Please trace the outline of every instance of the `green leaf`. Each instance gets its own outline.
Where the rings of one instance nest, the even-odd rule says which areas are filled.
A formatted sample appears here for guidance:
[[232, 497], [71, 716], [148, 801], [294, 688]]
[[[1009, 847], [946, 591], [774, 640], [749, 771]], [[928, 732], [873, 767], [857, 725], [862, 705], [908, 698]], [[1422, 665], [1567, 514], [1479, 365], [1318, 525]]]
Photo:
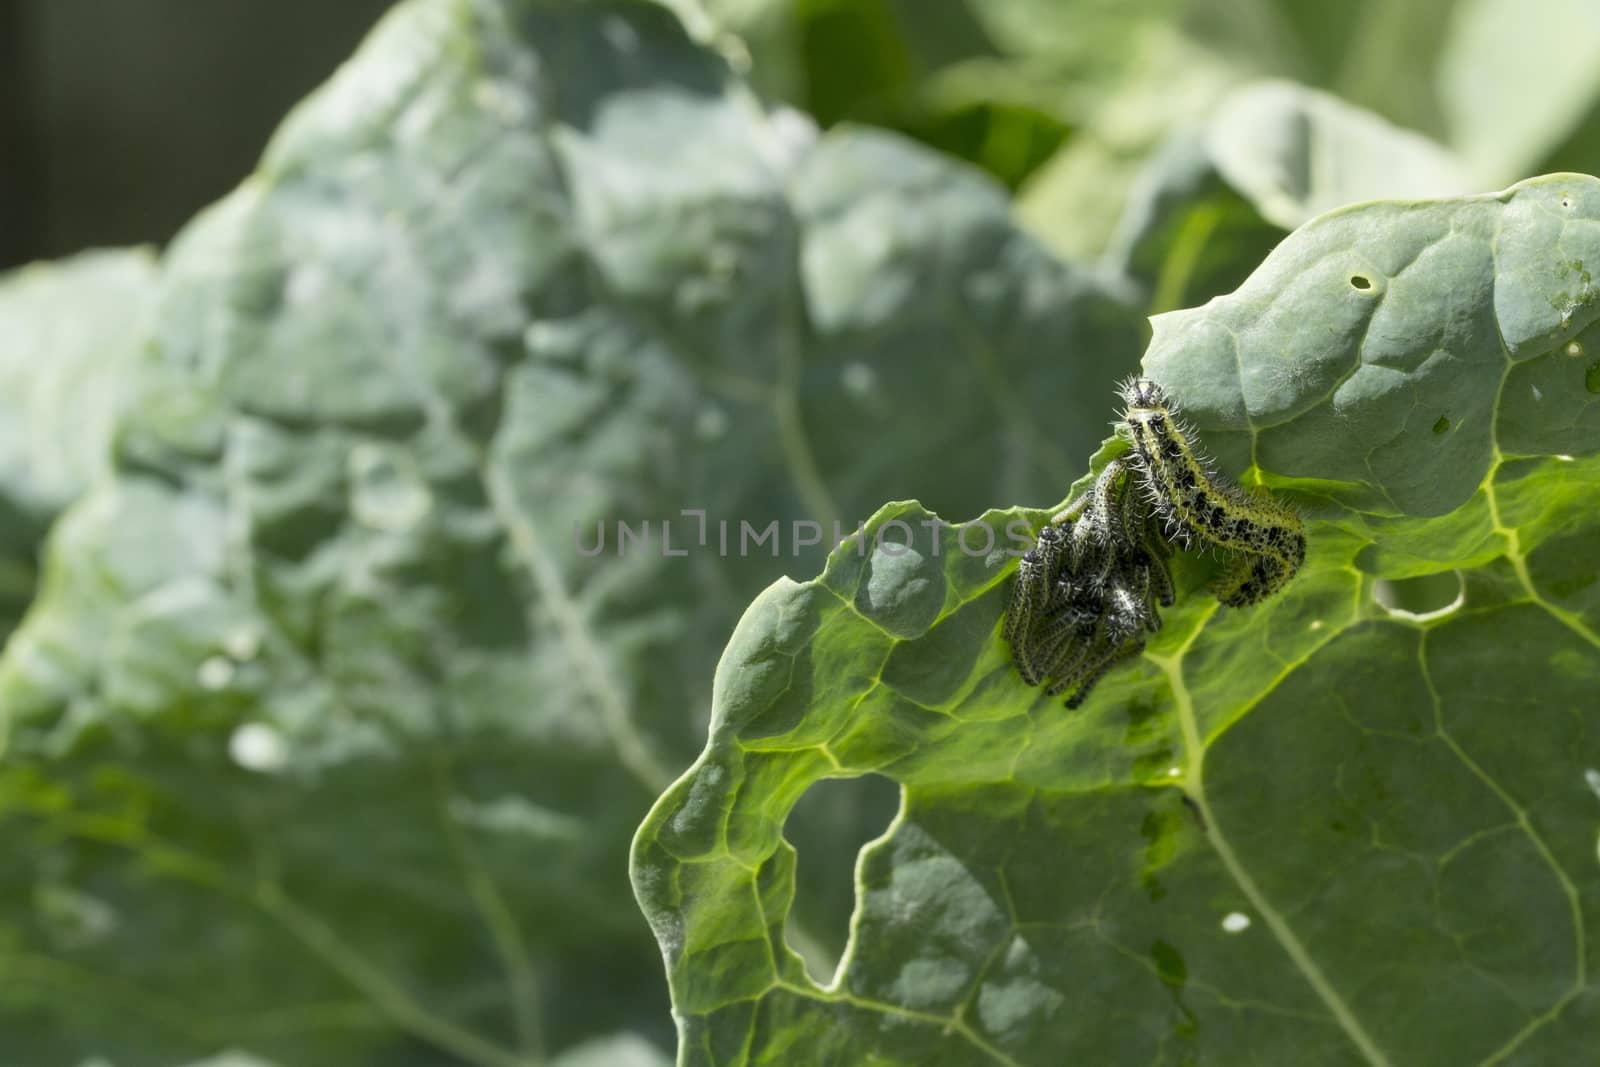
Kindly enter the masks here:
[[1236, 288], [1283, 237], [1283, 229], [1267, 221], [1250, 201], [1222, 177], [1203, 134], [1193, 131], [1176, 134], [1144, 165], [1105, 253], [1105, 261], [1142, 286], [1152, 314], [1197, 305]]
[[[1402, 5], [1378, 0], [1357, 0], [1337, 8], [1294, 0], [1258, 0], [1237, 4], [1193, 0], [1184, 30], [1195, 42], [1214, 52], [1244, 75], [1285, 77], [1329, 91], [1357, 107], [1369, 110], [1399, 125], [1441, 141], [1447, 140], [1438, 82], [1439, 65], [1453, 26], [1478, 0], [1416, 0]], [[1515, 73], [1486, 66], [1483, 76], [1515, 92]], [[1528, 6], [1529, 22], [1540, 22], [1548, 0], [1534, 0]]]
[[1328, 93], [1306, 89], [1289, 82], [1267, 81], [1246, 85], [1224, 96], [1205, 134], [1208, 151], [1220, 174], [1270, 221], [1287, 231], [1337, 207], [1368, 200], [1436, 197], [1477, 191], [1466, 167], [1442, 147], [1424, 137], [1391, 124]]
[[1074, 136], [1019, 189], [1017, 211], [1024, 224], [1061, 256], [1081, 259], [1101, 256], [1111, 243], [1135, 185], [1160, 150], [1178, 131], [1203, 127], [1218, 98], [1242, 77], [1236, 69], [1187, 39], [1157, 27], [1122, 82], [1100, 92], [1098, 105]]
[[[1485, 0], [1421, 0], [1403, 5], [1370, 0], [1335, 6], [1262, 0], [1251, 3], [1190, 3], [1182, 13], [1123, 28], [1122, 36], [1145, 43], [1114, 77], [1100, 80], [1092, 109], [1077, 118], [1078, 133], [1023, 186], [1020, 211], [1032, 229], [1064, 255], [1095, 255], [1113, 243], [1112, 221], [1131, 192], [1135, 175], [1160, 154], [1169, 138], [1208, 125], [1207, 139], [1216, 140], [1226, 93], [1259, 79], [1290, 79], [1310, 88], [1296, 101], [1285, 87], [1252, 102], [1267, 113], [1241, 114], [1227, 146], [1214, 149], [1230, 181], [1279, 225], [1292, 226], [1333, 207], [1375, 197], [1441, 196], [1492, 188], [1526, 176], [1544, 158], [1557, 169], [1592, 170], [1599, 165], [1583, 131], [1600, 98], [1600, 14], [1582, 0], [1544, 0], [1512, 6]], [[1025, 7], [1036, 0], [1010, 0], [999, 8]], [[1086, 5], [1055, 5], [1064, 15]]]
[[[657, 952], [624, 877], [629, 834], [700, 742], [716, 655], [749, 598], [788, 569], [812, 572], [826, 552], [796, 545], [796, 520], [849, 529], [884, 497], [918, 495], [959, 513], [993, 496], [1046, 500], [1081, 471], [1113, 380], [1135, 364], [1141, 325], [1118, 288], [1055, 261], [1015, 227], [998, 186], [898, 138], [848, 129], [821, 137], [793, 112], [767, 113], [728, 65], [661, 5], [640, 0], [414, 0], [397, 8], [346, 67], [282, 126], [255, 176], [187, 229], [161, 262], [149, 393], [119, 426], [113, 469], [53, 530], [44, 591], [0, 662], [0, 812], [9, 860], [0, 870], [0, 1022], [8, 1058], [35, 1067], [73, 1067], [98, 1054], [124, 1067], [170, 1067], [224, 1052], [298, 1066], [647, 1061], [673, 1037]], [[742, 523], [781, 525], [781, 544], [739, 547]], [[620, 555], [615, 523], [651, 536]], [[706, 510], [706, 544], [683, 508]]]
[[1054, 152], [1067, 134], [1068, 123], [1059, 113], [1059, 85], [1036, 70], [999, 53], [984, 23], [987, 11], [972, 8], [966, 0], [708, 0], [706, 6], [714, 23], [733, 39], [732, 51], [751, 60], [751, 78], [765, 94], [793, 102], [826, 127], [845, 121], [868, 123], [905, 133], [924, 143], [976, 164], [1012, 188]]
[[1205, 125], [1174, 134], [1145, 166], [1129, 192], [1128, 203], [1105, 255], [1109, 265], [1146, 285], [1153, 314], [1198, 304], [1236, 288], [1287, 231], [1328, 210], [1365, 200], [1464, 194], [1475, 190], [1463, 166], [1438, 145], [1323, 93], [1278, 80], [1245, 84], [1224, 96]]
[[49, 523], [109, 467], [111, 430], [116, 419], [135, 403], [142, 355], [153, 325], [147, 308], [156, 282], [153, 256], [142, 248], [91, 253], [55, 264], [37, 264], [0, 275], [0, 518], [0, 642], [9, 633], [34, 595], [38, 554]]
[[[1559, 169], [1590, 170], [1600, 167], [1585, 131], [1600, 101], [1600, 13], [1586, 0], [1410, 0], [1354, 0], [1337, 6], [1280, 0], [705, 0], [716, 23], [741, 40], [762, 91], [800, 106], [826, 123], [843, 118], [891, 127], [976, 164], [1023, 192], [1022, 212], [1032, 228], [1064, 255], [1084, 257], [1105, 251], [1133, 177], [1170, 136], [1211, 117], [1228, 90], [1261, 79], [1289, 79], [1343, 101], [1358, 111], [1313, 104], [1301, 108], [1317, 143], [1315, 184], [1337, 190], [1352, 169], [1389, 182], [1347, 198], [1320, 202], [1292, 226], [1327, 208], [1375, 196], [1448, 195], [1497, 187], [1528, 175], [1543, 158]], [[1372, 129], [1373, 121], [1389, 123], [1446, 147], [1450, 169], [1471, 179], [1416, 187], [1437, 161], [1392, 155], [1394, 132]], [[1424, 164], [1413, 176], [1404, 163]]]
[[[1518, 177], [1546, 157], [1565, 137], [1584, 134], [1591, 127], [1583, 118], [1600, 103], [1600, 9], [1584, 0], [1542, 0], [1535, 9], [1472, 0], [1461, 3], [1440, 42], [1438, 92], [1449, 142], [1481, 174], [1489, 178]], [[1582, 162], [1595, 165], [1593, 155]]]
[[[1600, 302], [1589, 273], [1600, 258], [1600, 179], [1554, 174], [1487, 197], [1350, 207], [1294, 232], [1233, 295], [1159, 318], [1143, 368], [1171, 390], [1226, 473], [1271, 485], [1308, 518], [1309, 559], [1283, 595], [1249, 610], [1223, 611], [1203, 588], [1213, 560], [1185, 557], [1179, 602], [1141, 660], [1112, 674], [1076, 714], [1021, 683], [998, 632], [1013, 561], [1005, 551], [964, 555], [954, 529], [907, 552], [877, 542], [892, 520], [915, 526], [929, 514], [917, 504], [890, 504], [810, 582], [775, 582], [748, 609], [719, 665], [710, 739], [696, 766], [660, 799], [634, 841], [634, 886], [663, 947], [683, 1040], [679, 1063], [1110, 1063], [1481, 1064], [1582, 1062], [1600, 1023], [1600, 864], [1600, 567], [1593, 497], [1600, 484]], [[783, 938], [798, 857], [782, 836], [789, 809], [816, 781], [871, 773], [902, 783], [899, 817], [860, 857], [850, 945], [831, 984], [813, 982]], [[984, 523], [1042, 522], [1049, 511], [986, 511]]]

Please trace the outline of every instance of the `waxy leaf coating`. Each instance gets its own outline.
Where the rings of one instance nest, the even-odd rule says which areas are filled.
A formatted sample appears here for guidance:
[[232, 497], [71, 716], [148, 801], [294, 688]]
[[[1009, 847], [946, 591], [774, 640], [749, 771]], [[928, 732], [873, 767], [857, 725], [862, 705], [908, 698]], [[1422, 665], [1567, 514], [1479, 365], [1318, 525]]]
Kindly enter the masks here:
[[[1270, 487], [1306, 517], [1309, 553], [1301, 572], [1280, 595], [1244, 610], [1221, 609], [1204, 589], [1217, 560], [1191, 557], [1179, 575], [1179, 601], [1139, 662], [1105, 679], [1081, 712], [1068, 712], [1024, 685], [999, 633], [1014, 555], [964, 556], [954, 532], [905, 552], [875, 535], [893, 519], [915, 525], [928, 515], [918, 504], [890, 504], [810, 582], [778, 581], [750, 605], [719, 666], [709, 741], [698, 762], [659, 801], [634, 841], [634, 886], [664, 949], [686, 1066], [842, 1062], [892, 1064], [1536, 1064], [1584, 1062], [1600, 1026], [1600, 509], [1600, 299], [1590, 277], [1600, 258], [1600, 180], [1552, 174], [1485, 197], [1356, 206], [1316, 219], [1287, 238], [1234, 294], [1158, 318], [1142, 371], [1166, 386], [1226, 475]], [[783, 939], [797, 858], [782, 836], [789, 809], [817, 781], [872, 773], [902, 784], [900, 815], [860, 856], [851, 940], [831, 984], [813, 981]], [[1043, 521], [1047, 510], [985, 512], [982, 522]], [[1094, 461], [1096, 471], [1125, 446], [1113, 442]]]

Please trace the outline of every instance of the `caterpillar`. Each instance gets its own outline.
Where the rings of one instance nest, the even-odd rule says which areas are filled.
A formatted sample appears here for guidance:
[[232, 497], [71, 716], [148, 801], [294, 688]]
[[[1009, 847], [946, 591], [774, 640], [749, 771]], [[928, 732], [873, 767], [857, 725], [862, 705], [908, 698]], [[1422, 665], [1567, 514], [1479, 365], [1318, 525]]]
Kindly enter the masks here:
[[1160, 608], [1174, 604], [1176, 592], [1169, 564], [1173, 546], [1219, 548], [1235, 558], [1211, 586], [1221, 602], [1234, 607], [1254, 603], [1281, 589], [1302, 565], [1307, 547], [1302, 522], [1291, 509], [1266, 495], [1253, 495], [1222, 479], [1200, 452], [1161, 386], [1149, 379], [1135, 377], [1118, 387], [1125, 408], [1118, 430], [1131, 444], [1131, 455], [1108, 462], [1087, 493], [1053, 516], [1020, 563], [1002, 631], [1025, 683], [1044, 686], [1047, 697], [1071, 691], [1065, 706], [1076, 709], [1110, 669], [1144, 651], [1146, 637], [1161, 628]]
[[1167, 561], [1170, 549], [1154, 532], [1153, 512], [1134, 484], [1135, 467], [1118, 458], [1104, 468], [1088, 494], [1052, 518], [1019, 565], [1003, 633], [1012, 646], [1018, 671], [1029, 685], [1045, 685], [1049, 697], [1073, 690], [1066, 703], [1069, 708], [1081, 706], [1098, 680], [1118, 662], [1137, 654], [1144, 648], [1144, 635], [1160, 628], [1158, 606], [1173, 603], [1173, 584]]
[[1193, 443], [1193, 431], [1184, 425], [1161, 386], [1150, 379], [1132, 377], [1119, 390], [1125, 406], [1122, 428], [1132, 443], [1134, 462], [1147, 496], [1170, 536], [1186, 547], [1200, 544], [1236, 553], [1240, 556], [1211, 586], [1221, 603], [1237, 607], [1252, 604], [1280, 590], [1297, 572], [1305, 558], [1306, 542], [1303, 524], [1293, 511], [1270, 496], [1249, 494], [1222, 479]]
[[1042, 622], [1051, 602], [1054, 586], [1058, 580], [1057, 563], [1063, 540], [1060, 530], [1052, 525], [1044, 528], [1038, 536], [1035, 547], [1026, 552], [1019, 563], [1018, 574], [1007, 613], [1004, 637], [1017, 648], [1029, 647], [1035, 654], [1018, 657], [1018, 664], [1025, 680], [1031, 685], [1038, 684], [1042, 677], [1034, 666], [1038, 651], [1037, 642], [1031, 635], [1037, 623]]

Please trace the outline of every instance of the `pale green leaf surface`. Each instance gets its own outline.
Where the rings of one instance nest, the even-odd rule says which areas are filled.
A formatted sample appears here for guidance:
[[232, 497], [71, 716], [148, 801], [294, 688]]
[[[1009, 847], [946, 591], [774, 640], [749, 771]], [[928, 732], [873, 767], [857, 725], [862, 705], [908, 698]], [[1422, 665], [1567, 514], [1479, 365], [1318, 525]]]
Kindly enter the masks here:
[[1187, 131], [1173, 135], [1142, 169], [1129, 192], [1127, 203], [1105, 254], [1105, 261], [1142, 287], [1151, 314], [1192, 306], [1236, 288], [1283, 237], [1283, 230], [1263, 218], [1255, 206], [1221, 176], [1201, 131]]
[[[1269, 111], [1236, 125], [1223, 161], [1234, 155], [1228, 176], [1279, 225], [1291, 226], [1330, 208], [1362, 199], [1451, 195], [1496, 187], [1527, 175], [1569, 136], [1579, 140], [1561, 151], [1553, 166], [1574, 169], [1591, 167], [1582, 125], [1600, 98], [1600, 45], [1595, 36], [1600, 10], [1582, 0], [1417, 0], [1401, 4], [1372, 0], [1333, 5], [1276, 0], [1190, 0], [1176, 17], [1131, 31], [1146, 47], [1129, 51], [1116, 79], [1104, 80], [1082, 129], [1023, 188], [1020, 209], [1029, 227], [1062, 254], [1082, 256], [1105, 250], [1134, 177], [1174, 133], [1222, 119], [1229, 91], [1260, 79], [1288, 79], [1305, 87], [1299, 100], [1255, 100]], [[1052, 5], [1063, 19], [1095, 3]], [[1030, 0], [1010, 0], [997, 9], [1025, 8]]]
[[1467, 169], [1440, 145], [1326, 93], [1283, 81], [1264, 81], [1241, 86], [1221, 99], [1205, 133], [1208, 152], [1222, 177], [1274, 224], [1288, 231], [1329, 210], [1365, 200], [1454, 196], [1478, 191]]
[[[1334, 5], [1295, 0], [706, 0], [717, 22], [745, 40], [754, 59], [753, 75], [764, 90], [824, 114], [896, 125], [1004, 176], [1026, 179], [1020, 206], [1027, 223], [1064, 256], [1086, 257], [1104, 251], [1130, 181], [1170, 134], [1213, 114], [1228, 89], [1260, 79], [1285, 79], [1327, 92], [1357, 110], [1345, 116], [1309, 108], [1313, 139], [1332, 132], [1318, 166], [1345, 169], [1344, 159], [1373, 133], [1363, 114], [1424, 136], [1454, 155], [1447, 166], [1470, 180], [1417, 186], [1437, 170], [1436, 160], [1394, 156], [1392, 131], [1382, 131], [1381, 164], [1358, 154], [1349, 170], [1390, 180], [1372, 196], [1442, 196], [1497, 187], [1525, 176], [1556, 153], [1548, 169], [1593, 169], [1584, 126], [1600, 99], [1600, 8], [1584, 0], [1354, 0]], [[1054, 157], [1030, 158], [1018, 142], [996, 151], [1008, 132], [991, 124], [987, 136], [951, 138], [946, 125], [908, 123], [907, 112], [930, 112], [960, 125], [964, 109], [984, 101], [1033, 111], [1062, 125]], [[1320, 202], [1291, 224], [1339, 204], [1367, 198], [1365, 194]], [[1404, 169], [1421, 163], [1414, 179]]]
[[[1177, 396], [1224, 471], [1272, 485], [1308, 517], [1309, 560], [1283, 595], [1247, 611], [1222, 611], [1202, 587], [1212, 560], [1188, 558], [1178, 606], [1138, 663], [1114, 673], [1076, 714], [1022, 685], [998, 632], [1013, 559], [962, 555], [954, 532], [911, 553], [870, 545], [887, 522], [922, 520], [918, 504], [889, 504], [871, 523], [865, 548], [844, 545], [812, 582], [778, 581], [751, 604], [718, 668], [711, 735], [698, 763], [660, 800], [634, 842], [634, 885], [665, 952], [686, 1065], [869, 1062], [888, 1064], [1539, 1064], [1584, 1062], [1600, 1022], [1600, 704], [1600, 533], [1592, 504], [1600, 487], [1600, 302], [1589, 267], [1600, 260], [1600, 180], [1555, 174], [1492, 196], [1348, 208], [1294, 232], [1234, 294], [1160, 318], [1143, 366]], [[817, 780], [881, 773], [903, 785], [899, 818], [860, 856], [851, 943], [831, 985], [813, 983], [782, 939], [797, 858], [782, 836], [789, 808]], [[1393, 594], [1427, 574], [1456, 576], [1436, 603]], [[982, 518], [1040, 522], [1049, 512], [1012, 509]]]
[[[161, 261], [149, 393], [121, 424], [112, 471], [53, 531], [44, 590], [0, 664], [0, 814], [8, 846], [0, 877], [0, 1058], [34, 1067], [71, 1067], [98, 1055], [122, 1067], [169, 1067], [228, 1051], [298, 1067], [495, 1065], [634, 1058], [672, 1043], [659, 957], [626, 883], [628, 835], [699, 744], [716, 656], [745, 603], [785, 570], [813, 571], [826, 553], [794, 547], [793, 520], [850, 528], [883, 498], [918, 495], [958, 514], [991, 498], [1043, 499], [1081, 472], [1113, 380], [1137, 362], [1139, 321], [1110, 285], [1058, 263], [1016, 228], [997, 185], [894, 137], [845, 129], [822, 137], [793, 113], [767, 114], [717, 52], [696, 42], [664, 6], [639, 0], [413, 0], [384, 21], [354, 59], [280, 128], [258, 173], [189, 227]], [[783, 524], [781, 545], [739, 547], [740, 522]], [[650, 523], [650, 541], [619, 556], [615, 522]], [[706, 509], [706, 544], [680, 508]], [[661, 520], [672, 519], [674, 552], [663, 557]]]
[[1485, 181], [1505, 180], [1524, 174], [1567, 137], [1579, 131], [1581, 122], [1600, 101], [1600, 7], [1585, 0], [1544, 0], [1532, 6], [1493, 0], [1460, 0], [1440, 40], [1439, 62], [1435, 78], [1448, 141]]
[[1080, 130], [1038, 170], [1020, 190], [1016, 209], [1022, 222], [1059, 254], [1071, 258], [1094, 258], [1104, 253], [1113, 238], [1133, 185], [1153, 156], [1176, 130], [1203, 126], [1217, 99], [1246, 75], [1170, 27], [1156, 22], [1140, 39], [1140, 48], [1131, 54], [1123, 79], [1099, 93], [1098, 105]]
[[1455, 195], [1475, 191], [1464, 167], [1440, 146], [1322, 92], [1279, 81], [1250, 82], [1224, 95], [1206, 121], [1172, 135], [1141, 169], [1105, 255], [1107, 264], [1145, 286], [1152, 314], [1198, 304], [1237, 287], [1286, 231], [1324, 212], [1363, 200]]
[[149, 307], [156, 283], [155, 258], [144, 249], [92, 252], [54, 264], [35, 264], [0, 275], [0, 640], [12, 628], [33, 596], [37, 578], [36, 560], [49, 523], [109, 467], [112, 428], [117, 417], [135, 402], [141, 356], [153, 328]]

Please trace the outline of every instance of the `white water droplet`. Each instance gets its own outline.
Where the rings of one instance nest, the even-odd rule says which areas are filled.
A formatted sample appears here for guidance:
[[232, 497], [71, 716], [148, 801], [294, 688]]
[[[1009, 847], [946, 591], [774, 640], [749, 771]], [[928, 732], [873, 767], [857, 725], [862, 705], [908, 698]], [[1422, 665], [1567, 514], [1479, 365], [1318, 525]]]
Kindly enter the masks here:
[[1248, 915], [1235, 911], [1224, 916], [1221, 922], [1221, 926], [1224, 931], [1231, 934], [1241, 933], [1250, 927], [1252, 921]]
[[1565, 347], [1566, 354], [1571, 357], [1578, 357], [1584, 354], [1584, 347], [1580, 342], [1573, 340], [1568, 343]]
[[1173, 766], [1168, 769], [1167, 773], [1169, 777], [1180, 777], [1182, 773], [1181, 769], [1177, 766]]
[[216, 691], [226, 688], [232, 681], [235, 671], [234, 663], [224, 656], [211, 656], [201, 663], [196, 673], [197, 681], [202, 688], [212, 691]]
[[242, 724], [234, 730], [229, 740], [229, 754], [236, 764], [247, 770], [269, 773], [280, 770], [286, 765], [288, 757], [287, 747], [282, 736], [276, 728], [266, 724], [254, 722]]
[[367, 527], [393, 532], [403, 532], [416, 525], [431, 508], [431, 493], [409, 456], [369, 444], [357, 444], [351, 451], [349, 462], [352, 484], [352, 511], [357, 520]]
[[225, 634], [223, 641], [224, 650], [236, 662], [247, 662], [254, 659], [260, 652], [260, 636], [253, 626], [242, 625]]
[[593, 340], [592, 326], [582, 318], [533, 321], [524, 331], [523, 342], [528, 354], [536, 359], [552, 362], [570, 364], [580, 362], [589, 350]]

